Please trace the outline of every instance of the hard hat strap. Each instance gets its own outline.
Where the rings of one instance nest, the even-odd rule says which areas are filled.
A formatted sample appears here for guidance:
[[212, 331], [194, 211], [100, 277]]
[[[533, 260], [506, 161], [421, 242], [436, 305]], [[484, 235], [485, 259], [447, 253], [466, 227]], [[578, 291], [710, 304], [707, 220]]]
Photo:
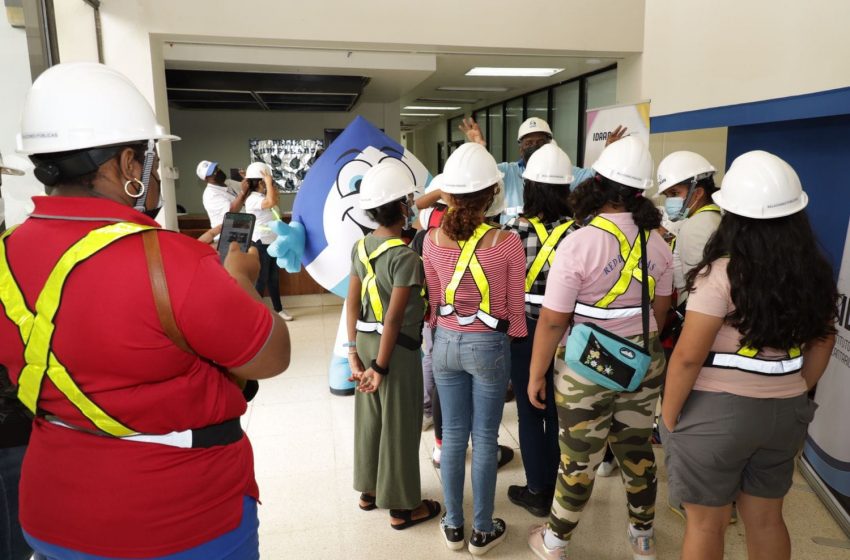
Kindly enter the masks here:
[[75, 152], [61, 157], [43, 156], [32, 156], [31, 158], [35, 166], [34, 174], [45, 186], [54, 186], [64, 181], [95, 172], [103, 164], [115, 156], [120, 149], [112, 145], [111, 147], [99, 148]]

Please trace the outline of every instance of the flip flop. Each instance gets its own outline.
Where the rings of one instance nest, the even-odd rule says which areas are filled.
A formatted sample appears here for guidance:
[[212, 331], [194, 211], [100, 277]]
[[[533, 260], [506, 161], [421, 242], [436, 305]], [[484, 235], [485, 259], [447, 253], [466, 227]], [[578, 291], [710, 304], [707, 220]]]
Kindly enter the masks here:
[[365, 493], [361, 493], [359, 500], [368, 504], [365, 506], [358, 504], [359, 508], [364, 511], [371, 511], [377, 508], [376, 503], [376, 497]]
[[439, 515], [441, 511], [441, 507], [438, 502], [431, 500], [423, 500], [423, 504], [428, 508], [428, 515], [418, 519], [412, 519], [413, 510], [390, 509], [390, 518], [403, 520], [402, 524], [391, 524], [391, 527], [396, 530], [403, 530], [432, 519]]

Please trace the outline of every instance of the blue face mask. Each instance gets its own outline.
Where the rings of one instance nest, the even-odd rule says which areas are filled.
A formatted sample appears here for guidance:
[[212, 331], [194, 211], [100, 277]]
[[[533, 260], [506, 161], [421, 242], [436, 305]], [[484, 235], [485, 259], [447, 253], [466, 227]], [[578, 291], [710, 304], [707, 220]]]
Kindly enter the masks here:
[[685, 199], [678, 197], [668, 197], [665, 201], [665, 209], [669, 219], [674, 222], [684, 219], [687, 215], [690, 209], [684, 207]]

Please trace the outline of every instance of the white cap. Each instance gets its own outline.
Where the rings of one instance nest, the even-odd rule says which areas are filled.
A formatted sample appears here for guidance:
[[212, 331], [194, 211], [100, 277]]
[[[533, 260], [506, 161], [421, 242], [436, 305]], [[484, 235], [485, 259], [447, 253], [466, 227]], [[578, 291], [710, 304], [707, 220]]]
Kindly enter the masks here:
[[116, 70], [101, 64], [85, 62], [60, 63], [46, 70], [36, 79], [27, 95], [22, 113], [20, 131], [17, 137], [17, 151], [24, 155], [45, 154], [155, 140], [179, 140], [177, 136], [169, 135], [157, 121], [149, 103], [130, 80]]
[[542, 146], [532, 154], [522, 175], [523, 178], [538, 183], [568, 185], [574, 180], [572, 163], [568, 155], [554, 143], [549, 143]]
[[263, 162], [253, 162], [247, 167], [245, 175], [245, 179], [263, 179], [263, 172], [265, 171], [266, 174], [271, 175], [272, 171], [271, 167], [267, 164]]
[[503, 175], [499, 170], [496, 161], [483, 145], [472, 142], [467, 142], [458, 147], [449, 157], [444, 166], [442, 177], [443, 183], [442, 192], [452, 194], [466, 194], [480, 191], [497, 183], [502, 179]]
[[202, 160], [197, 166], [196, 173], [200, 180], [204, 180], [208, 177], [212, 175], [217, 170], [218, 163], [205, 160]]
[[518, 143], [522, 138], [528, 134], [536, 132], [542, 132], [546, 134], [551, 138], [553, 136], [549, 124], [544, 120], [538, 117], [531, 117], [524, 121], [521, 125], [518, 131], [517, 139]]
[[697, 181], [713, 175], [716, 171], [709, 161], [702, 156], [694, 152], [688, 151], [678, 151], [670, 154], [663, 159], [658, 167], [657, 174], [658, 194], [662, 194], [670, 188], [683, 182], [693, 180]]
[[611, 144], [604, 149], [596, 162], [592, 165], [592, 169], [600, 175], [612, 181], [641, 190], [648, 190], [652, 185], [652, 175], [653, 163], [651, 154], [644, 143], [635, 136], [628, 136]]
[[780, 158], [768, 152], [757, 150], [745, 153], [735, 159], [724, 177], [720, 190], [713, 194], [713, 201], [725, 211], [742, 216], [757, 219], [769, 219], [787, 216], [803, 210], [807, 206], [808, 196], [803, 190], [799, 176], [789, 164]]
[[414, 179], [409, 169], [396, 158], [387, 158], [367, 170], [362, 179], [360, 190], [360, 205], [363, 210], [374, 209], [391, 202], [403, 199], [414, 192], [415, 188]]

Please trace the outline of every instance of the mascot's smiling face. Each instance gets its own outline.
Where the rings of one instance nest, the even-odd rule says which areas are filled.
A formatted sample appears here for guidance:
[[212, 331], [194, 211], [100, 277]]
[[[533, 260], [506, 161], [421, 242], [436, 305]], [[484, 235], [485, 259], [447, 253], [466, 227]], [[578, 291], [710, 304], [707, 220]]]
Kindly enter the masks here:
[[387, 158], [401, 159], [402, 166], [410, 173], [412, 181], [416, 180], [415, 174], [404, 161], [403, 154], [391, 147], [378, 148], [370, 146], [361, 151], [352, 150], [343, 154], [342, 158], [353, 154], [355, 158], [350, 160], [339, 168], [335, 183], [329, 192], [324, 206], [323, 219], [325, 235], [329, 245], [357, 239], [374, 230], [377, 226], [360, 207], [360, 184], [367, 170]]
[[293, 209], [293, 220], [303, 224], [306, 236], [302, 263], [313, 278], [325, 288], [342, 297], [346, 297], [348, 280], [351, 269], [351, 253], [354, 243], [377, 227], [360, 208], [360, 183], [367, 170], [386, 158], [394, 158], [409, 170], [416, 186], [424, 186], [430, 178], [426, 169], [410, 152], [361, 117], [357, 117], [328, 148], [310, 169], [296, 197]]

